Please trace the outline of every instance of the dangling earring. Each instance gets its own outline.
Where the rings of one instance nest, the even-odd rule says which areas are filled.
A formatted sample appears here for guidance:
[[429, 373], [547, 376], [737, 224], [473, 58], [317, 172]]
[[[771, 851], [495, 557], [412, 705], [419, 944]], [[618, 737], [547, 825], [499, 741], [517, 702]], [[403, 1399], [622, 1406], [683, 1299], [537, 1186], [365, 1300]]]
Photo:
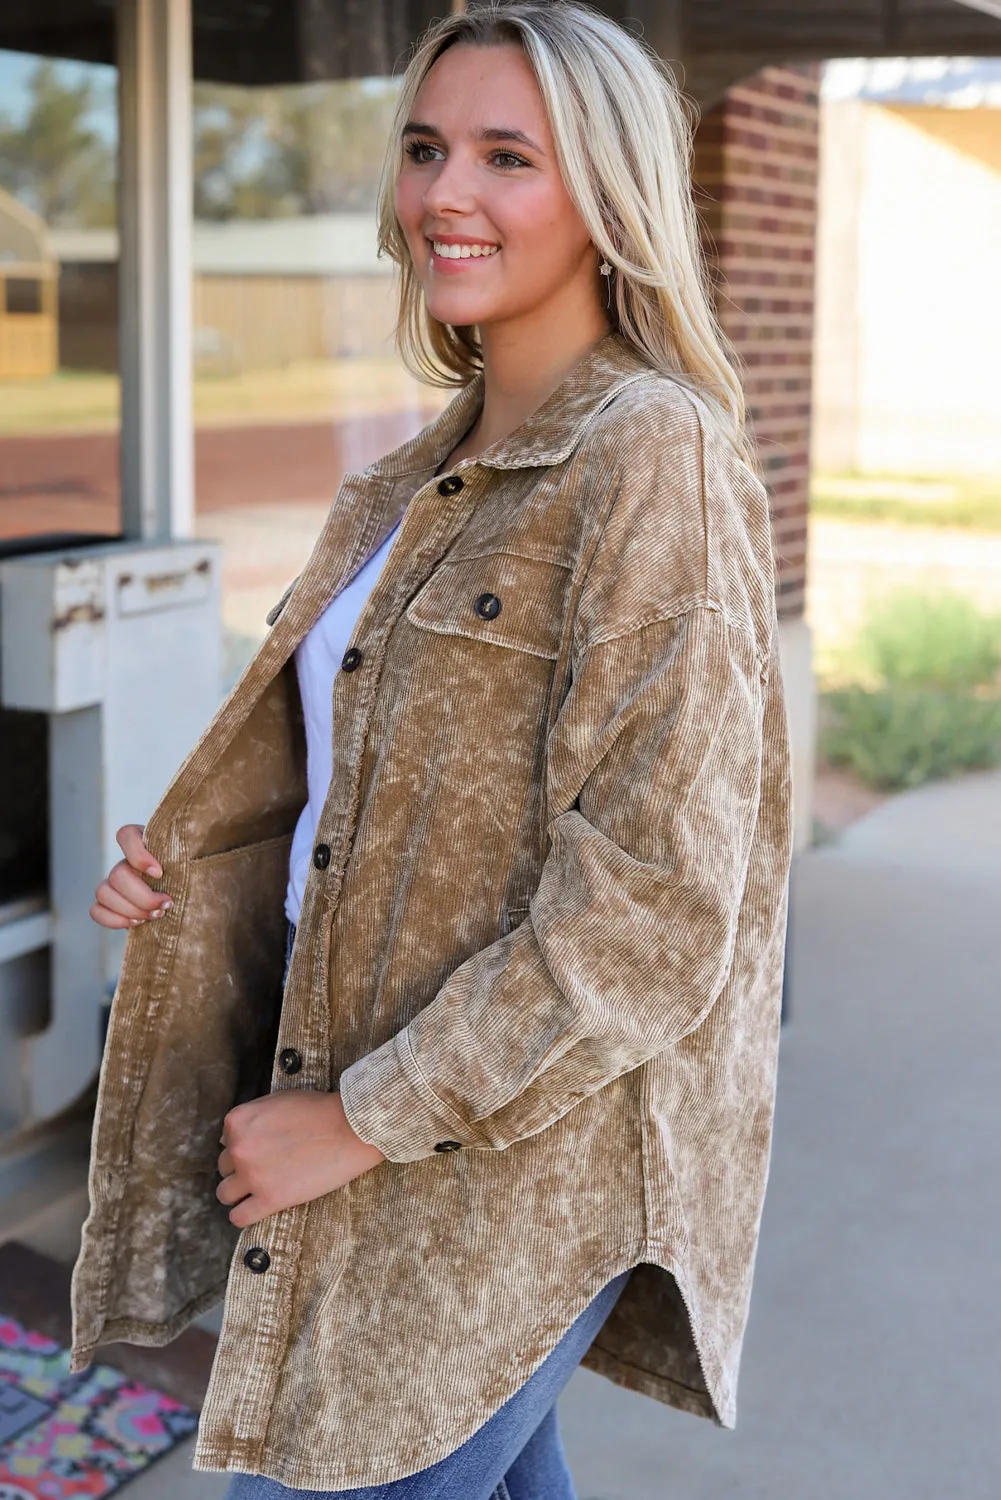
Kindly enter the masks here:
[[611, 307], [611, 277], [613, 269], [607, 260], [603, 259], [599, 267], [599, 271], [602, 276], [606, 278], [607, 300], [607, 306], [610, 311]]

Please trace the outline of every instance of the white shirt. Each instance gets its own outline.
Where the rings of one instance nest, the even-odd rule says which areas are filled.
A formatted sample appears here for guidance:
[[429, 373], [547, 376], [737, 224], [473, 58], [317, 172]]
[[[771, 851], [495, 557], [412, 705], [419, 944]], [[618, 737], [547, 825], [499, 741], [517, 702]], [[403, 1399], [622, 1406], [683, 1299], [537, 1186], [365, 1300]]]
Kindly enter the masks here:
[[327, 607], [298, 647], [294, 656], [305, 721], [308, 801], [298, 820], [293, 836], [285, 910], [289, 921], [297, 924], [312, 857], [316, 830], [332, 776], [333, 683], [358, 618], [368, 596], [374, 586], [400, 526], [396, 527], [378, 550]]

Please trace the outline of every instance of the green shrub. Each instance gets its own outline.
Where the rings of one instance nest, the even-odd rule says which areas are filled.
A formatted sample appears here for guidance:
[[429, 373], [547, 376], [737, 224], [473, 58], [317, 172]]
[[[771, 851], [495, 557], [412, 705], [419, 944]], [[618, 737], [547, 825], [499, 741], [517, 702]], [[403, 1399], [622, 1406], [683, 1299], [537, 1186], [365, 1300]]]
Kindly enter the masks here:
[[897, 686], [871, 690], [856, 686], [822, 694], [821, 702], [821, 751], [828, 764], [848, 768], [873, 787], [890, 790], [912, 787], [962, 771], [1001, 765], [1001, 698]]
[[830, 764], [849, 768], [874, 787], [898, 790], [966, 770], [1001, 765], [1001, 618], [983, 615], [964, 597], [946, 594], [930, 597], [905, 591], [886, 598], [871, 609], [843, 671], [847, 681], [821, 695], [820, 740], [822, 757]]
[[970, 600], [961, 595], [943, 593], [932, 597], [901, 589], [871, 608], [856, 647], [865, 666], [884, 684], [934, 688], [945, 692], [987, 686], [994, 682], [1001, 667], [1001, 617], [983, 615]]

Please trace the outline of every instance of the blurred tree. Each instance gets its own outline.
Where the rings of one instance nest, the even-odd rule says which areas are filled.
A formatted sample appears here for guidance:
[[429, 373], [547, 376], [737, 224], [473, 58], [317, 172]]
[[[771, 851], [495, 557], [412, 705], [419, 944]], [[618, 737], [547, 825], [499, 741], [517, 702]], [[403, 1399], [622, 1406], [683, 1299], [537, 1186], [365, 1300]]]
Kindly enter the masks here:
[[196, 84], [194, 108], [195, 217], [219, 219], [280, 217], [335, 212], [365, 212], [374, 209], [379, 174], [396, 97], [394, 80], [356, 80], [254, 91]]
[[104, 102], [102, 87], [85, 73], [75, 82], [68, 81], [56, 62], [40, 60], [28, 79], [28, 110], [18, 124], [0, 110], [0, 184], [42, 217], [50, 226], [102, 226], [115, 224], [115, 153], [113, 144], [94, 127], [93, 117]]
[[265, 203], [247, 199], [248, 176], [252, 176], [266, 144], [266, 130], [261, 96], [246, 90], [208, 84], [195, 84], [193, 96], [193, 187], [195, 218], [224, 220], [235, 217], [271, 217]]
[[[194, 216], [214, 220], [266, 218], [333, 212], [365, 212], [374, 209], [378, 179], [398, 87], [392, 79], [354, 79], [341, 82], [254, 90], [196, 83], [193, 104]], [[108, 107], [103, 84], [77, 69], [71, 79], [57, 62], [40, 60], [28, 79], [28, 109], [17, 123], [0, 109], [0, 183], [53, 226], [84, 227], [114, 225], [116, 157], [113, 141], [95, 126], [95, 113]]]

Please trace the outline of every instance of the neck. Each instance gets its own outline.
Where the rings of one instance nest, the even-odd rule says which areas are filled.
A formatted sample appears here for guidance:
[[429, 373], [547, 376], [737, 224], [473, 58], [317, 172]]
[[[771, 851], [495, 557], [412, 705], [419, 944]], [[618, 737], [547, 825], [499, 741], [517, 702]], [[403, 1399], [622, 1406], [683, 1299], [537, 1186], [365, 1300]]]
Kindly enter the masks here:
[[611, 328], [603, 309], [594, 307], [571, 318], [563, 308], [537, 313], [531, 318], [480, 327], [484, 366], [484, 399], [480, 417], [462, 445], [472, 455], [509, 435], [536, 411], [593, 344]]

